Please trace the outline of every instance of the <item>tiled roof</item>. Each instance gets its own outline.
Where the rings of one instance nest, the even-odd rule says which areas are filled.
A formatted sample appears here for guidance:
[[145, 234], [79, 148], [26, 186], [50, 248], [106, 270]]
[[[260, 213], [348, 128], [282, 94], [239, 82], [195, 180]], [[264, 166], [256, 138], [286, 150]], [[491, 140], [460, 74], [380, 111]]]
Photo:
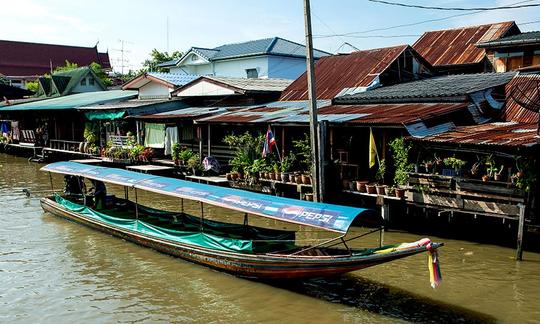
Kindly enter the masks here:
[[[331, 99], [347, 88], [351, 88], [368, 87], [376, 80], [379, 75], [389, 68], [389, 67], [408, 47], [408, 45], [402, 45], [391, 47], [359, 51], [348, 54], [328, 56], [322, 58], [316, 63], [315, 68], [316, 93], [318, 99]], [[280, 100], [307, 100], [307, 75], [305, 72], [289, 86], [283, 93]]]
[[[159, 65], [161, 67], [169, 67], [178, 64], [186, 55], [192, 51], [210, 61], [237, 58], [258, 55], [276, 55], [281, 56], [306, 57], [306, 49], [304, 45], [297, 43], [278, 37], [274, 37], [237, 43], [227, 44], [212, 48], [192, 47], [180, 60], [166, 62]], [[326, 52], [314, 49], [314, 57], [317, 59], [331, 54]]]
[[540, 105], [540, 74], [520, 74], [513, 79], [506, 87], [507, 99], [506, 104], [502, 112], [501, 119], [508, 121], [512, 121], [524, 123], [538, 123], [539, 117], [539, 113], [522, 107], [520, 103], [526, 104], [532, 101]]
[[433, 136], [429, 136], [422, 139], [422, 141], [433, 142], [448, 143], [462, 145], [485, 145], [508, 146], [514, 147], [519, 146], [531, 147], [540, 144], [540, 140], [536, 135], [538, 125], [534, 123], [500, 122], [498, 123], [490, 123], [481, 125], [465, 126], [458, 127], [454, 130]]
[[506, 84], [512, 80], [516, 73], [514, 72], [507, 72], [505, 73], [491, 73], [469, 74], [454, 75], [442, 76], [382, 87], [352, 95], [341, 96], [334, 99], [334, 103], [345, 104], [371, 103], [392, 102], [405, 102], [426, 101], [432, 99], [439, 101], [463, 101], [467, 94]]
[[495, 40], [484, 42], [477, 44], [477, 47], [483, 48], [496, 47], [512, 46], [519, 45], [533, 45], [540, 44], [540, 31], [533, 31], [531, 32], [526, 32], [514, 35], [503, 37]]
[[97, 47], [85, 47], [61, 45], [33, 43], [13, 41], [0, 40], [0, 73], [9, 76], [39, 76], [50, 72], [51, 68], [51, 62], [53, 68], [65, 65], [65, 61], [67, 60], [80, 66], [86, 66], [94, 62], [98, 63], [104, 68], [110, 68], [110, 63], [108, 53], [98, 53]]
[[501, 38], [513, 29], [518, 30], [514, 21], [505, 22], [458, 28], [426, 32], [414, 43], [413, 48], [429, 62], [434, 66], [439, 66], [480, 63], [485, 58], [485, 53], [483, 49], [476, 47], [476, 44]]

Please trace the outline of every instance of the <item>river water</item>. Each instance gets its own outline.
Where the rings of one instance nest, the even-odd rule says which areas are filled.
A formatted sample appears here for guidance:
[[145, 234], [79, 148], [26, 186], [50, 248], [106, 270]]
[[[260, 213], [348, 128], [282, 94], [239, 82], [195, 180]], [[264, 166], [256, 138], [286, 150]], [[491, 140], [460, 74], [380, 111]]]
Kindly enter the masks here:
[[[429, 285], [426, 254], [419, 255], [356, 272], [338, 278], [267, 284], [238, 278], [156, 252], [42, 212], [38, 199], [50, 189], [49, 175], [39, 171], [40, 165], [0, 153], [0, 322], [178, 322], [257, 323], [261, 322], [324, 323], [350, 322], [373, 323], [404, 322], [469, 322], [540, 323], [540, 254], [525, 252], [523, 262], [514, 261], [514, 249], [465, 241], [431, 238], [436, 241], [444, 241], [446, 246], [439, 251], [444, 281], [435, 291]], [[385, 233], [385, 243], [408, 242], [418, 240], [419, 236], [401, 232]], [[146, 205], [174, 208], [175, 202], [156, 195], [146, 195], [141, 198]], [[25, 188], [31, 191], [30, 199], [21, 190]], [[55, 178], [56, 185], [60, 188], [61, 178]], [[210, 215], [217, 212], [210, 209], [206, 211]], [[376, 235], [372, 242], [378, 244]]]

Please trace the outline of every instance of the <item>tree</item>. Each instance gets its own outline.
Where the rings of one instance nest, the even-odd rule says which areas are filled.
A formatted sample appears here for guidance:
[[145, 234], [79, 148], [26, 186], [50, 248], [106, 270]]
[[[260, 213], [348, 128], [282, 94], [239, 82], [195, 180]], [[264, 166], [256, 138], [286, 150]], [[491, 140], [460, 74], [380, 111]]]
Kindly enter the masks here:
[[147, 71], [156, 71], [161, 72], [165, 70], [157, 66], [160, 64], [169, 61], [178, 59], [182, 57], [183, 53], [179, 51], [175, 51], [170, 54], [167, 51], [161, 52], [156, 49], [153, 49], [150, 54], [150, 59], [145, 60], [143, 63], [143, 68]]

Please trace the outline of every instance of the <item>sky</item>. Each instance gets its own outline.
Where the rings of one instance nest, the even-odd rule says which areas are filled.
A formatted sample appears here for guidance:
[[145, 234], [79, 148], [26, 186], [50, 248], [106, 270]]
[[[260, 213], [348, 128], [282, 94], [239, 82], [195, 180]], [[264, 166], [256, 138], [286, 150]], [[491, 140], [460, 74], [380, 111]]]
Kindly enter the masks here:
[[[305, 43], [303, 12], [303, 0], [190, 0], [96, 0], [90, 1], [58, 0], [0, 0], [0, 19], [4, 28], [0, 28], [0, 39], [93, 47], [97, 42], [99, 51], [108, 51], [115, 70], [120, 71], [122, 64], [121, 56], [122, 40], [124, 45], [124, 72], [130, 69], [138, 70], [153, 48], [163, 51], [188, 50], [191, 46], [214, 47], [224, 44], [277, 36], [301, 43]], [[372, 31], [400, 25], [406, 25], [458, 15], [464, 12], [425, 10], [390, 6], [362, 0], [311, 0], [314, 47], [331, 53], [352, 51], [348, 43], [359, 49], [365, 49], [413, 43], [424, 31], [511, 20], [515, 20], [522, 31], [540, 30], [540, 7], [484, 12], [384, 30]], [[403, 3], [460, 7], [513, 5], [518, 3], [529, 4], [540, 4], [540, 0], [399, 0]], [[355, 33], [345, 36], [337, 35]]]

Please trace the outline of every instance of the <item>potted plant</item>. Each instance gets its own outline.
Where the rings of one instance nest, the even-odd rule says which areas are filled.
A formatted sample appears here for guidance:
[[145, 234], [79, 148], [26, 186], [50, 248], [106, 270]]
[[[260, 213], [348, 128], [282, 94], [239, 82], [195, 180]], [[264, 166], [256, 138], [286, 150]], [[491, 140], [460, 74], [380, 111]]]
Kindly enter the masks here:
[[283, 158], [281, 162], [281, 179], [284, 183], [289, 181], [289, 173], [291, 169], [296, 158], [294, 154], [291, 151], [291, 153]]
[[183, 147], [180, 151], [178, 158], [181, 165], [183, 165], [187, 164], [188, 161], [195, 153], [191, 150], [185, 147]]
[[135, 161], [139, 160], [140, 155], [144, 152], [145, 147], [142, 145], [136, 145], [129, 149], [129, 157], [131, 161]]
[[395, 187], [393, 186], [386, 186], [385, 191], [385, 195], [388, 196], [395, 196]]
[[259, 178], [261, 178], [261, 173], [262, 175], [263, 171], [266, 166], [266, 161], [263, 159], [258, 159], [254, 160], [252, 165], [249, 169], [249, 175], [255, 180]]
[[366, 186], [367, 193], [370, 194], [376, 194], [377, 192], [376, 188], [376, 184], [374, 183], [368, 183]]
[[502, 173], [504, 170], [504, 165], [500, 165], [502, 166], [494, 173], [494, 180], [497, 181], [502, 181]]
[[202, 173], [203, 168], [201, 163], [199, 154], [194, 154], [187, 162], [187, 166], [191, 169], [194, 175], [201, 175]]
[[172, 147], [171, 158], [174, 162], [174, 164], [178, 166], [180, 163], [180, 154], [182, 150], [181, 144], [179, 143], [175, 143]]
[[453, 175], [457, 176], [461, 175], [461, 171], [462, 167], [466, 164], [466, 162], [458, 158], [454, 157], [448, 157], [443, 160], [444, 165], [448, 167], [452, 168], [453, 172], [450, 172], [454, 174]]
[[313, 201], [313, 193], [306, 193], [304, 194], [305, 200], [309, 201]]
[[297, 172], [295, 175], [296, 184], [301, 184], [303, 183], [302, 174], [303, 173]]
[[378, 185], [376, 187], [377, 194], [382, 195], [384, 195], [385, 191], [384, 180], [386, 169], [385, 161], [383, 158], [379, 163], [379, 167], [376, 173], [375, 177], [377, 181]]
[[306, 172], [301, 175], [302, 183], [306, 185], [310, 185], [311, 183], [311, 174]]
[[485, 159], [484, 163], [486, 168], [486, 174], [482, 176], [482, 180], [486, 182], [490, 180], [498, 170], [496, 166], [495, 167], [495, 162], [492, 154], [489, 154]]
[[403, 137], [397, 138], [390, 142], [390, 147], [393, 154], [394, 166], [395, 167], [394, 182], [396, 186], [395, 191], [395, 195], [399, 198], [403, 198], [405, 194], [405, 187], [408, 183], [409, 175], [412, 169], [412, 165], [408, 162], [409, 156], [409, 152], [411, 148], [410, 144], [406, 143], [404, 138]]
[[358, 180], [360, 181], [356, 181], [356, 190], [363, 193], [367, 192], [366, 186], [368, 183], [368, 181], [362, 181]]
[[433, 162], [429, 160], [423, 162], [425, 169], [426, 173], [430, 174], [431, 173], [433, 172]]

